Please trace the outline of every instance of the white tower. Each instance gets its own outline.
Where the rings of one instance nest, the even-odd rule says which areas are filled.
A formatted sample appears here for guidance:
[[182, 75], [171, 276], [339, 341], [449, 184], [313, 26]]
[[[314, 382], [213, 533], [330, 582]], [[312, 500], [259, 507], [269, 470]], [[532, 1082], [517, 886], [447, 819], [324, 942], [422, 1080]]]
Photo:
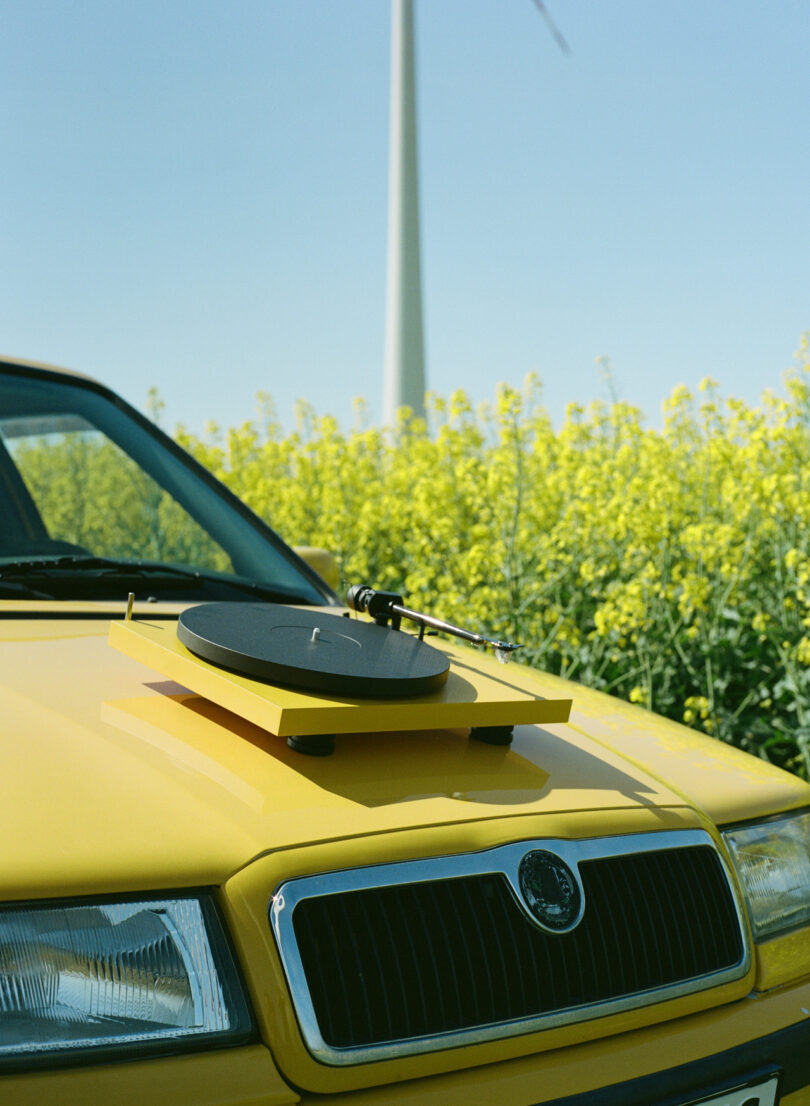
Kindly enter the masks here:
[[425, 376], [422, 307], [414, 57], [413, 0], [391, 0], [391, 82], [388, 253], [383, 420], [385, 425], [394, 426], [398, 407], [409, 406], [418, 417], [424, 415]]

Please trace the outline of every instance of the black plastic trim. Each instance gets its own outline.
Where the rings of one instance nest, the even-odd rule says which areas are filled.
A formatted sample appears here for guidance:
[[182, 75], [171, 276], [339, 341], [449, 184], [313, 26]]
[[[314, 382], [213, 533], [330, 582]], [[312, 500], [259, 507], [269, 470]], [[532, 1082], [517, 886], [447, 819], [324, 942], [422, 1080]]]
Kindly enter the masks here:
[[808, 1019], [764, 1037], [755, 1039], [723, 1052], [681, 1066], [600, 1089], [537, 1104], [537, 1106], [658, 1106], [682, 1106], [779, 1074], [779, 1093], [782, 1098], [810, 1085], [810, 1016]]

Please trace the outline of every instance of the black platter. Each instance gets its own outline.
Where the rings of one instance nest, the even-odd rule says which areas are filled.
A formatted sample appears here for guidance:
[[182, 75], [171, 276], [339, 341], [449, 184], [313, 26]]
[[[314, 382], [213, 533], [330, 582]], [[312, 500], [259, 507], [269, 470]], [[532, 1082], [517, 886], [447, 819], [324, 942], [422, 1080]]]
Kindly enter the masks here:
[[238, 674], [299, 689], [354, 698], [388, 698], [423, 695], [437, 690], [448, 680], [449, 660], [442, 652], [406, 633], [373, 623], [282, 605], [262, 603], [223, 602], [198, 605], [180, 613], [176, 634], [180, 642], [199, 657]]

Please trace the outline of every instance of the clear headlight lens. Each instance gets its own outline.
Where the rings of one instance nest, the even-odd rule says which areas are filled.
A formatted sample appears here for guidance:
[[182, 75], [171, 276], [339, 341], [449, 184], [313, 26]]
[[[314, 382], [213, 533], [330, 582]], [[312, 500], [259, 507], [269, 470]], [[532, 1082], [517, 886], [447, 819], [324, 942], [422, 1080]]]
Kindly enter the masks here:
[[725, 831], [723, 835], [731, 853], [747, 903], [755, 938], [763, 938], [810, 922], [810, 813], [776, 819], [756, 825]]
[[0, 910], [0, 1060], [21, 1059], [87, 1049], [136, 1047], [140, 1052], [202, 1038], [242, 1037], [251, 1029], [250, 1015], [212, 901], [202, 896], [128, 902], [21, 907]]

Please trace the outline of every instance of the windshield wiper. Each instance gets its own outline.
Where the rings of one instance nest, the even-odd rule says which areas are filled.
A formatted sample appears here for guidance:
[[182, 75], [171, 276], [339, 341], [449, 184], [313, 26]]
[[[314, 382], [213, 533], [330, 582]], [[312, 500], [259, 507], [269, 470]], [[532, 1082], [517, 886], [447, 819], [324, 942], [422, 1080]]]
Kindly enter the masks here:
[[[77, 577], [86, 583], [93, 580], [110, 583], [115, 580], [142, 581], [165, 588], [173, 583], [182, 583], [196, 590], [214, 584], [224, 589], [233, 589], [266, 601], [312, 605], [311, 598], [294, 590], [234, 577], [221, 576], [212, 571], [182, 567], [156, 561], [132, 561], [86, 555], [64, 555], [55, 557], [0, 562], [0, 585], [12, 586], [20, 579], [42, 578], [51, 582], [63, 583]], [[43, 593], [35, 598], [55, 598]]]
[[0, 598], [45, 600], [51, 601], [57, 598], [53, 595], [15, 581], [11, 581], [0, 578]]

